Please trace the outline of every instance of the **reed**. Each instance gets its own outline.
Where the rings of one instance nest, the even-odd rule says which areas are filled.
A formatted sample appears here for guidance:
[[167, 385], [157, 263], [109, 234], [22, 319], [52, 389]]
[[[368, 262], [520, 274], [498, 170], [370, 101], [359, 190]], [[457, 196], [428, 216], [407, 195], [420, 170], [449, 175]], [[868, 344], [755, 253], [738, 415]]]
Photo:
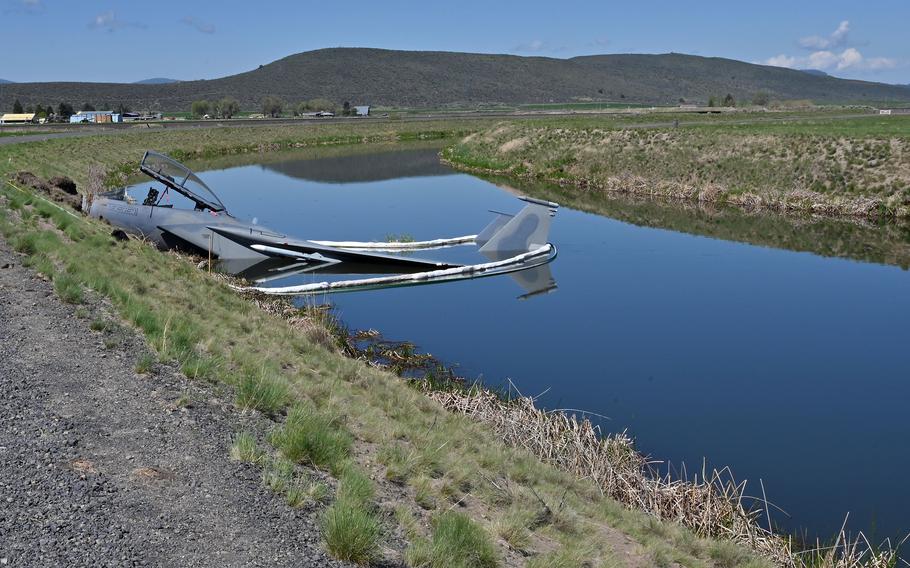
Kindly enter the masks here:
[[[506, 400], [495, 393], [476, 388], [440, 390], [425, 388], [426, 395], [451, 411], [462, 414], [493, 428], [507, 444], [524, 449], [538, 458], [578, 477], [593, 481], [604, 494], [630, 509], [642, 511], [658, 519], [681, 524], [699, 536], [726, 540], [743, 544], [778, 565], [790, 568], [892, 568], [898, 560], [897, 550], [888, 543], [881, 547], [872, 547], [861, 532], [856, 538], [848, 538], [845, 526], [832, 546], [818, 544], [810, 550], [797, 550], [791, 538], [774, 532], [760, 524], [765, 502], [753, 499], [746, 494], [746, 482], [736, 482], [728, 468], [704, 470], [690, 479], [659, 473], [655, 463], [637, 451], [631, 438], [624, 432], [606, 435], [586, 418], [579, 419], [560, 411], [549, 412], [537, 407], [532, 398], [522, 397]], [[728, 560], [729, 550], [717, 549], [711, 553], [721, 565]]]

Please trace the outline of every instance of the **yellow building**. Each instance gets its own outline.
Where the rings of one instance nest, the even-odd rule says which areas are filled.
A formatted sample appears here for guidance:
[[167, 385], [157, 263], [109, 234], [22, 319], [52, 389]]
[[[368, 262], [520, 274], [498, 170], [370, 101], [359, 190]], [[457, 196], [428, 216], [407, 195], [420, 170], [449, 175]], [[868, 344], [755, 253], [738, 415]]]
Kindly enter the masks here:
[[22, 124], [35, 122], [35, 113], [23, 113], [19, 114], [7, 113], [0, 116], [0, 124]]

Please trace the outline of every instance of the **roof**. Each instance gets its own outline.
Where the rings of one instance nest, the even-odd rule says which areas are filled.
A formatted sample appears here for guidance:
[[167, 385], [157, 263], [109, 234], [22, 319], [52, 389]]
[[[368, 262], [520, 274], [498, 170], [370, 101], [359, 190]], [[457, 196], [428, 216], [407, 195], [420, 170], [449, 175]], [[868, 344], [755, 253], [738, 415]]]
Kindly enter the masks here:
[[0, 120], [7, 121], [15, 120], [30, 121], [34, 119], [36, 113], [7, 113], [0, 116]]

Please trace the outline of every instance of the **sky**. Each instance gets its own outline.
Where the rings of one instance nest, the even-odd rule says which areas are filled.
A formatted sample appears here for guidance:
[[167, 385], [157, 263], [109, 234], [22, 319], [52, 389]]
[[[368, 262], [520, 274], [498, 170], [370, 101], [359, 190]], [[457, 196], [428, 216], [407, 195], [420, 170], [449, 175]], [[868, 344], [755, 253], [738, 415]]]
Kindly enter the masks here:
[[252, 2], [224, 0], [138, 2], [121, 0], [0, 0], [0, 78], [15, 81], [98, 81], [131, 82], [156, 76], [183, 80], [215, 78], [246, 71], [294, 53], [328, 47], [375, 47], [392, 49], [458, 51], [566, 58], [581, 55], [608, 53], [684, 53], [789, 67], [820, 69], [835, 76], [910, 85], [910, 44], [906, 30], [910, 17], [910, 0], [825, 1], [771, 0], [726, 3], [643, 1], [502, 2], [467, 0], [441, 2], [400, 0], [332, 3], [285, 0]]

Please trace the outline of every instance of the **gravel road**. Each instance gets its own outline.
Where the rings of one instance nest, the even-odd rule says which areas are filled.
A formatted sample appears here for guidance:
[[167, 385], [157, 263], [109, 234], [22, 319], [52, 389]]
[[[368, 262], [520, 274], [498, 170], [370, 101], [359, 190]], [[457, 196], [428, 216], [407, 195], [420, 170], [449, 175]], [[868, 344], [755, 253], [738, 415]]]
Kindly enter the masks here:
[[90, 322], [101, 317], [115, 321], [105, 303], [91, 299], [79, 309], [62, 303], [53, 292], [53, 286], [22, 265], [22, 258], [0, 239], [0, 566], [347, 566], [328, 558], [322, 549], [317, 512], [292, 509], [262, 485], [257, 467], [230, 461], [228, 453], [233, 434], [244, 428], [262, 434], [269, 426], [266, 419], [241, 413], [233, 408], [230, 395], [207, 383], [188, 380], [170, 367], [159, 365], [153, 374], [139, 375], [133, 369], [146, 348], [134, 332], [116, 324], [103, 331], [91, 331]]

